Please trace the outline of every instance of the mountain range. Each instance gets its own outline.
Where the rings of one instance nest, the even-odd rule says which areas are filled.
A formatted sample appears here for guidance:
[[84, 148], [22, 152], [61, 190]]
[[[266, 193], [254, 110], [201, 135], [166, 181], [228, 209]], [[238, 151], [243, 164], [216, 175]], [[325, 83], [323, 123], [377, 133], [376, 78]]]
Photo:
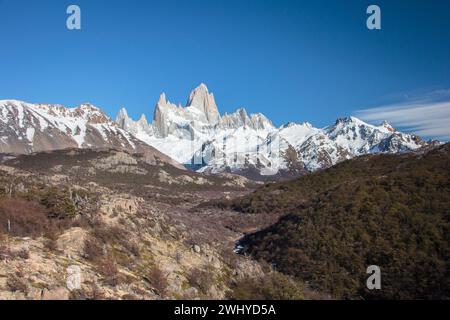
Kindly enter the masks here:
[[377, 126], [366, 123], [354, 117], [338, 118], [335, 123], [323, 128], [315, 128], [309, 123], [290, 123], [277, 127], [261, 113], [250, 114], [242, 107], [231, 113], [220, 114], [214, 97], [205, 84], [201, 84], [191, 92], [185, 105], [171, 103], [163, 92], [156, 104], [151, 124], [143, 114], [139, 120], [130, 119], [125, 108], [121, 109], [114, 121], [98, 108], [90, 104], [83, 104], [75, 108], [67, 108], [61, 105], [45, 104], [33, 104], [15, 100], [0, 100], [0, 153], [26, 154], [35, 152], [71, 148], [117, 148], [131, 152], [148, 153], [162, 161], [181, 167], [180, 164], [202, 173], [232, 172], [256, 178], [295, 176], [329, 167], [346, 159], [370, 153], [396, 153], [408, 151], [435, 144], [437, 142], [426, 142], [416, 135], [399, 132], [386, 122]]
[[[15, 100], [0, 101], [0, 299], [243, 299], [448, 299], [448, 269], [449, 145], [425, 141], [414, 135], [399, 132], [387, 123], [374, 126], [353, 117], [340, 118], [325, 128], [316, 128], [308, 123], [290, 123], [277, 127], [262, 114], [248, 114], [243, 107], [230, 114], [220, 114], [214, 98], [205, 85], [201, 85], [189, 94], [186, 106], [172, 104], [162, 93], [150, 122], [143, 116], [135, 122], [123, 108], [114, 121], [91, 103], [72, 108], [49, 104], [33, 104]], [[370, 265], [381, 266], [383, 290], [368, 291], [366, 267]], [[80, 280], [72, 278], [73, 267], [79, 270]]]

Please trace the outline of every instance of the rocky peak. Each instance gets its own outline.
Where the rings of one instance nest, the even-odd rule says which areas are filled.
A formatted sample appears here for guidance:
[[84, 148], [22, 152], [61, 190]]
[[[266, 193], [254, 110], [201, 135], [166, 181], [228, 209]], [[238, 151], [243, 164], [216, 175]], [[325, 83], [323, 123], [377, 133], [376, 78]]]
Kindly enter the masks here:
[[380, 125], [380, 127], [382, 127], [386, 129], [391, 132], [395, 132], [396, 131], [395, 128], [386, 121], [383, 121]]
[[286, 123], [282, 125], [281, 125], [280, 129], [290, 128], [295, 126], [298, 124], [294, 122], [288, 122]]
[[251, 114], [250, 118], [254, 128], [257, 129], [274, 129], [273, 123], [265, 116], [261, 113], [257, 113], [255, 114]]
[[348, 116], [346, 117], [341, 117], [336, 120], [335, 123], [336, 126], [342, 124], [358, 124], [362, 121], [352, 116]]
[[335, 121], [335, 124], [329, 127], [329, 131], [333, 131], [347, 129], [358, 127], [374, 127], [369, 124], [357, 118], [352, 116], [347, 116], [349, 117], [339, 118]]
[[236, 110], [236, 113], [240, 118], [244, 124], [244, 125], [247, 124], [249, 119], [246, 109], [241, 107]]
[[[89, 112], [101, 112], [101, 110], [97, 107], [90, 103], [83, 103], [77, 108], [75, 109], [78, 109]], [[61, 105], [60, 107], [62, 107]]]
[[159, 105], [166, 105], [167, 103], [166, 96], [164, 92], [162, 93], [161, 94], [157, 103]]
[[125, 108], [122, 107], [119, 111], [116, 117], [116, 122], [119, 126], [120, 127], [126, 130], [130, 121], [130, 119]]
[[222, 128], [230, 129], [234, 129], [239, 127], [246, 126], [250, 123], [250, 120], [245, 109], [243, 108], [239, 108], [234, 112], [230, 114], [229, 113], [225, 113], [220, 120], [219, 125]]
[[194, 107], [204, 113], [208, 122], [212, 125], [219, 123], [220, 116], [213, 94], [209, 92], [207, 86], [202, 83], [190, 93], [188, 101], [186, 107]]
[[297, 123], [295, 122], [288, 122], [284, 124], [279, 128], [281, 129], [285, 129], [289, 128], [298, 127], [313, 128], [312, 124], [308, 122]]
[[118, 113], [115, 122], [118, 126], [119, 128], [124, 129], [124, 130], [136, 135], [140, 132], [146, 132], [148, 133], [152, 132], [152, 127], [148, 122], [145, 115], [143, 113], [139, 119], [139, 120], [135, 121], [130, 117], [129, 117], [125, 108], [121, 108]]
[[142, 125], [147, 126], [148, 124], [148, 122], [146, 117], [143, 113], [137, 122]]
[[238, 108], [236, 111], [230, 114], [226, 113], [223, 115], [219, 122], [219, 126], [222, 128], [231, 128], [246, 127], [251, 128], [257, 130], [270, 129], [274, 129], [272, 122], [268, 119], [261, 113], [252, 114], [249, 116], [245, 108]]
[[89, 103], [84, 103], [79, 106], [75, 108], [67, 108], [61, 105], [46, 105], [48, 106], [43, 105], [43, 108], [46, 108], [50, 114], [54, 114], [58, 117], [63, 116], [69, 116], [77, 118], [83, 118], [87, 120], [91, 124], [109, 123], [111, 120], [101, 109]]
[[168, 133], [168, 126], [166, 113], [169, 108], [170, 108], [171, 104], [167, 101], [165, 93], [161, 93], [161, 94], [157, 103], [155, 107], [153, 118], [153, 122], [152, 124], [156, 134], [160, 137], [165, 138], [163, 137], [167, 137]]

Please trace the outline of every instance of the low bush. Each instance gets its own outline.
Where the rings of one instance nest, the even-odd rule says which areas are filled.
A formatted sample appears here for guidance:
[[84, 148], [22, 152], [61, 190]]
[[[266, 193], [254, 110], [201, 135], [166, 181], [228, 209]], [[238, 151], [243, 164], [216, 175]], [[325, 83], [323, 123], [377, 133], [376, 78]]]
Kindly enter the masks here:
[[101, 242], [105, 244], [120, 244], [122, 245], [129, 242], [129, 236], [127, 231], [121, 227], [117, 226], [107, 226], [98, 224], [94, 226], [93, 230], [92, 235]]
[[47, 230], [51, 228], [51, 222], [48, 218], [44, 207], [34, 202], [16, 198], [2, 198], [0, 201], [0, 233], [23, 237], [29, 236], [35, 238], [43, 235]]
[[20, 274], [12, 274], [14, 275], [10, 275], [7, 279], [6, 284], [9, 290], [13, 292], [21, 292], [25, 294], [28, 293], [28, 287], [23, 278]]
[[214, 283], [214, 277], [208, 272], [204, 270], [197, 268], [192, 268], [187, 277], [188, 282], [193, 286], [199, 288], [205, 295]]
[[111, 286], [116, 286], [119, 282], [119, 273], [116, 261], [110, 256], [108, 256], [98, 261], [97, 262], [97, 270], [102, 274], [104, 283]]
[[231, 290], [227, 295], [228, 299], [239, 300], [300, 300], [304, 299], [303, 291], [304, 287], [292, 279], [278, 272], [272, 272], [260, 278], [244, 278], [234, 282], [231, 286]]
[[86, 286], [84, 286], [80, 289], [72, 290], [69, 297], [70, 300], [100, 300], [105, 299], [105, 297], [103, 293], [96, 283], [91, 283]]
[[84, 257], [88, 260], [92, 261], [96, 261], [104, 257], [104, 251], [102, 247], [98, 242], [97, 240], [93, 239], [87, 239], [84, 244], [83, 253]]
[[29, 256], [29, 251], [27, 249], [23, 248], [21, 249], [15, 254], [19, 257], [26, 260], [29, 259], [30, 255]]
[[77, 209], [75, 204], [71, 197], [70, 192], [66, 190], [62, 190], [55, 187], [51, 187], [41, 191], [39, 195], [39, 199], [41, 204], [45, 206], [48, 210], [48, 216], [51, 218], [63, 219], [68, 218], [74, 218], [77, 213]]
[[156, 293], [162, 297], [166, 296], [168, 285], [169, 285], [167, 276], [159, 267], [155, 266], [151, 268], [151, 269], [147, 276], [148, 280], [153, 288], [154, 290], [155, 288]]

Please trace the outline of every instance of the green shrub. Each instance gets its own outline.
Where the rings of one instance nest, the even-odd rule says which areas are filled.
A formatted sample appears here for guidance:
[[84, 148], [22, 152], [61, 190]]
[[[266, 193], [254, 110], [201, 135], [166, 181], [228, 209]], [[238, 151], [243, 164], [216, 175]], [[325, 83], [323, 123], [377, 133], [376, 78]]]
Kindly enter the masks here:
[[260, 278], [244, 278], [237, 281], [231, 285], [231, 290], [227, 295], [228, 298], [235, 300], [300, 300], [304, 299], [303, 290], [303, 286], [297, 282], [282, 274], [277, 272], [272, 272]]

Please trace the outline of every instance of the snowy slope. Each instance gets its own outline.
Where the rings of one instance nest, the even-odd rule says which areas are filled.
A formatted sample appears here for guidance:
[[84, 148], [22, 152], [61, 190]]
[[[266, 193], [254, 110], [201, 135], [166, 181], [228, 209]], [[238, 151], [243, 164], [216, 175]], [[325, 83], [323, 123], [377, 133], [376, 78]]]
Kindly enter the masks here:
[[157, 158], [165, 162], [181, 167], [178, 163], [137, 138], [133, 134], [121, 128], [98, 108], [90, 104], [83, 104], [75, 108], [67, 108], [61, 105], [43, 104], [32, 104], [15, 100], [0, 100], [0, 153], [13, 153], [24, 154], [43, 151], [72, 148], [113, 148], [143, 153], [152, 158]]
[[113, 145], [131, 149], [135, 148], [135, 139], [131, 134], [120, 128], [96, 107], [89, 104], [84, 104], [76, 108], [66, 108], [60, 105], [38, 104], [32, 104], [14, 100], [2, 100], [0, 104], [0, 134], [2, 141], [0, 145], [2, 152], [19, 152], [22, 148], [26, 152], [31, 152], [68, 147], [89, 147]]

